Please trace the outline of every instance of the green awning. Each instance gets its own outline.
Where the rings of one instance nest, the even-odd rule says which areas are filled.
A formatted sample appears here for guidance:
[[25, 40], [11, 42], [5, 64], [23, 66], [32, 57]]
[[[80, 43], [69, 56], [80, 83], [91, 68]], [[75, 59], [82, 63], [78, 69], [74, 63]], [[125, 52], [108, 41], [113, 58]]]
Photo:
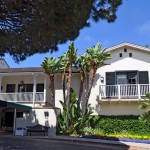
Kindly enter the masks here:
[[0, 100], [0, 107], [10, 108], [14, 108], [22, 110], [30, 110], [33, 108], [31, 107], [26, 105], [14, 103], [15, 102], [9, 102]]

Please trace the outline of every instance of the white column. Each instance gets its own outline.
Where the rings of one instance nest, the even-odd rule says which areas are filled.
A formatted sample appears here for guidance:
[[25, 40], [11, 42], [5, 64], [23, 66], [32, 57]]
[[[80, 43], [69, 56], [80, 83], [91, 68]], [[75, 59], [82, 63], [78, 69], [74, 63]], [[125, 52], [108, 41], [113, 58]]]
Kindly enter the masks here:
[[34, 79], [33, 90], [33, 107], [35, 107], [35, 100], [36, 92], [37, 80], [37, 75], [36, 74], [32, 74]]
[[44, 102], [46, 102], [46, 74], [44, 77]]

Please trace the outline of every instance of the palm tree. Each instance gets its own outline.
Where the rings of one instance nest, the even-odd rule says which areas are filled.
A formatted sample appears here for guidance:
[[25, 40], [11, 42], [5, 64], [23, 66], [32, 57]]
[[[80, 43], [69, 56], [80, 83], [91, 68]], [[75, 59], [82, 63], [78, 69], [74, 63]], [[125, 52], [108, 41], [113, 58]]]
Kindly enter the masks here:
[[80, 105], [83, 93], [85, 81], [87, 78], [88, 67], [84, 59], [83, 60], [81, 55], [77, 60], [77, 64], [80, 70], [80, 84], [79, 93], [78, 100], [77, 103], [79, 107]]
[[59, 68], [59, 64], [57, 60], [55, 60], [57, 59], [53, 57], [47, 58], [47, 56], [43, 62], [42, 62], [41, 66], [44, 68], [45, 72], [45, 73], [49, 75], [50, 83], [50, 87], [49, 85], [50, 89], [52, 98], [52, 104], [54, 107], [55, 103], [55, 90], [54, 86], [55, 74], [56, 72]]
[[111, 58], [110, 53], [106, 52], [106, 49], [101, 50], [101, 47], [102, 45], [98, 43], [97, 45], [91, 48], [89, 48], [86, 50], [86, 54], [82, 56], [82, 58], [86, 63], [87, 67], [88, 65], [89, 77], [89, 84], [85, 100], [85, 105], [83, 109], [84, 109], [83, 114], [83, 119], [85, 115], [87, 111], [87, 109], [88, 103], [91, 92], [92, 87], [94, 82], [95, 75], [98, 68], [102, 67], [104, 64], [105, 66], [104, 61], [109, 59]]
[[146, 96], [148, 99], [143, 102], [141, 102], [139, 108], [147, 111], [143, 112], [145, 113], [142, 113], [141, 117], [140, 115], [140, 120], [145, 121], [145, 122], [150, 121], [150, 93], [147, 93]]
[[[61, 69], [63, 69], [63, 86], [65, 82], [66, 79], [66, 86], [67, 94], [65, 99], [67, 107], [66, 119], [67, 123], [67, 129], [69, 126], [69, 118], [68, 120], [69, 114], [68, 116], [70, 105], [70, 94], [71, 94], [70, 92], [71, 86], [72, 70], [73, 62], [74, 64], [77, 58], [77, 48], [75, 51], [74, 44], [72, 41], [69, 46], [68, 50], [60, 59], [61, 65]], [[65, 91], [63, 90], [64, 95], [65, 95]], [[62, 88], [65, 89], [65, 87]]]

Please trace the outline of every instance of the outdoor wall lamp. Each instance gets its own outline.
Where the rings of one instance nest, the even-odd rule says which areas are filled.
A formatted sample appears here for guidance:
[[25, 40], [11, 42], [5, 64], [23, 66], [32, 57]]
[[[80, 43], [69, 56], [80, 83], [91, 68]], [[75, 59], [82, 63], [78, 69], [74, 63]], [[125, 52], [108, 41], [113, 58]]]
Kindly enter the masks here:
[[48, 111], [44, 111], [44, 115], [46, 119], [47, 118], [49, 117], [49, 112]]
[[104, 78], [105, 77], [101, 76], [100, 79], [102, 83], [104, 82]]

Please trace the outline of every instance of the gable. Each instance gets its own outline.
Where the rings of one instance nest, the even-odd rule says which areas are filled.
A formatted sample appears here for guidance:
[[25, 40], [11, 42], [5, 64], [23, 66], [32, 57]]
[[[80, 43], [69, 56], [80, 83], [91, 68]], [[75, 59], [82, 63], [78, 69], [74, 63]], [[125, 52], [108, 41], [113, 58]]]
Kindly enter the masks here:
[[119, 63], [119, 61], [121, 62], [128, 61], [132, 63], [136, 62], [143, 63], [150, 63], [150, 53], [144, 51], [140, 51], [132, 47], [133, 48], [129, 47], [122, 47], [113, 51], [110, 51], [112, 59], [106, 61], [106, 63], [112, 64], [113, 63]]
[[131, 43], [127, 42], [125, 42], [111, 47], [109, 48], [107, 48], [107, 50], [108, 52], [115, 51], [118, 49], [123, 48], [128, 48], [135, 49], [141, 51], [150, 53], [150, 48], [148, 47], [143, 46]]

